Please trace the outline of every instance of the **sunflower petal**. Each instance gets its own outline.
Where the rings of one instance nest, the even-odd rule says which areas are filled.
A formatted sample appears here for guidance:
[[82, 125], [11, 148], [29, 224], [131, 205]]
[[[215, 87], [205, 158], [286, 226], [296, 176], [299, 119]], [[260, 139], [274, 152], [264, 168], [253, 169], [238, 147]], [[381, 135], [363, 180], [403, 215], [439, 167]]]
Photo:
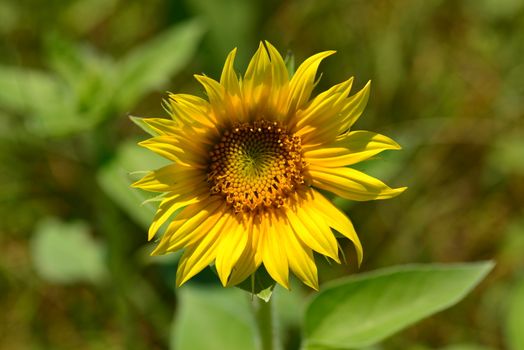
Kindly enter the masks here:
[[[305, 144], [316, 146], [332, 143], [341, 135], [348, 132], [349, 129], [362, 113], [369, 97], [369, 89], [370, 83], [368, 82], [364, 88], [353, 96], [348, 97], [351, 87], [352, 79], [349, 80], [334, 87], [316, 97], [308, 106], [305, 110], [297, 113], [296, 119], [298, 119], [297, 129], [297, 134], [301, 136]], [[302, 129], [299, 125], [303, 125]]]
[[383, 135], [367, 131], [359, 131], [348, 132], [347, 136], [326, 147], [320, 147], [304, 152], [304, 156], [309, 163], [316, 165], [327, 167], [339, 167], [351, 165], [367, 159], [385, 150], [398, 150], [402, 148], [393, 140]]
[[170, 114], [174, 120], [179, 121], [189, 126], [204, 126], [209, 128], [213, 128], [216, 122], [216, 119], [211, 111], [211, 106], [208, 101], [196, 96], [185, 94], [169, 94], [168, 106]]
[[347, 100], [346, 104], [340, 113], [343, 117], [340, 128], [338, 131], [340, 133], [345, 132], [350, 129], [352, 125], [356, 122], [363, 112], [363, 111], [366, 106], [369, 99], [370, 87], [371, 82], [369, 80], [368, 83], [358, 92]]
[[205, 235], [215, 226], [221, 223], [222, 219], [225, 215], [225, 205], [213, 197], [206, 202], [196, 204], [186, 208], [176, 216], [172, 223], [168, 227], [157, 248], [153, 251], [153, 255], [168, 252], [173, 252], [195, 243]]
[[341, 197], [352, 200], [358, 201], [362, 201], [384, 199], [395, 197], [404, 191], [407, 187], [395, 188], [391, 188], [379, 180], [357, 170], [349, 168], [332, 168], [322, 167], [315, 165], [309, 165], [309, 173], [311, 176], [313, 186], [332, 192]]
[[302, 200], [295, 208], [289, 208], [286, 212], [287, 217], [297, 237], [309, 247], [321, 254], [329, 257], [338, 262], [339, 262], [338, 253], [338, 245], [336, 239], [326, 223], [321, 217], [320, 220], [316, 214], [314, 218], [310, 216], [310, 210], [305, 208], [305, 201]]
[[290, 94], [288, 106], [288, 113], [293, 113], [304, 106], [309, 99], [315, 84], [315, 78], [318, 67], [323, 59], [335, 53], [335, 51], [325, 51], [312, 56], [307, 59], [300, 65], [290, 81]]
[[224, 88], [227, 94], [234, 95], [240, 95], [240, 87], [239, 80], [236, 73], [234, 69], [234, 62], [237, 50], [236, 48], [231, 51], [227, 57], [221, 74], [220, 83]]
[[148, 139], [137, 144], [148, 149], [170, 160], [185, 166], [197, 168], [205, 168], [202, 157], [205, 151], [200, 142], [184, 142], [176, 137], [164, 135]]
[[160, 204], [156, 213], [154, 217], [151, 225], [148, 232], [148, 240], [152, 239], [158, 230], [177, 210], [186, 206], [200, 202], [208, 198], [206, 191], [200, 191], [198, 192], [190, 192], [186, 194], [182, 195], [178, 194], [166, 197]]
[[256, 272], [256, 271], [261, 264], [257, 264], [254, 257], [255, 255], [254, 251], [249, 241], [245, 248], [243, 253], [240, 257], [235, 265], [232, 270], [227, 283], [226, 286], [234, 286], [242, 282], [247, 278]]
[[246, 233], [247, 237], [246, 245], [242, 254], [233, 268], [229, 277], [227, 284], [227, 286], [233, 286], [242, 282], [256, 271], [261, 264], [262, 260], [257, 256], [259, 238], [261, 233], [260, 230], [261, 227], [255, 223], [252, 215], [244, 215], [242, 229]]
[[287, 69], [283, 59], [279, 52], [270, 44], [267, 42], [260, 42], [258, 49], [252, 58], [249, 64], [244, 77], [244, 85], [250, 89], [260, 85], [264, 85], [268, 87], [277, 88], [287, 83], [288, 79]]
[[277, 220], [275, 216], [271, 214], [271, 218], [266, 218], [272, 221], [267, 227], [267, 231], [263, 233], [263, 237], [261, 242], [261, 246], [263, 263], [268, 273], [274, 280], [287, 289], [289, 289], [289, 267], [286, 252], [280, 241], [281, 231], [283, 228], [275, 222]]
[[289, 267], [297, 277], [307, 285], [316, 290], [319, 290], [317, 269], [312, 250], [299, 240], [296, 236], [289, 223], [279, 223], [284, 227], [281, 238], [288, 257]]
[[220, 240], [220, 226], [215, 226], [205, 235], [204, 235], [202, 240], [186, 248], [179, 262], [176, 278], [176, 286], [179, 287], [212, 263], [216, 256], [218, 247]]
[[329, 226], [336, 230], [353, 242], [357, 255], [358, 265], [360, 265], [363, 259], [363, 248], [352, 223], [348, 217], [334, 205], [317, 191], [313, 190], [311, 192], [312, 196], [310, 204], [311, 203], [315, 208], [325, 219]]
[[272, 84], [277, 86], [281, 86], [287, 84], [289, 79], [289, 76], [284, 60], [276, 48], [267, 41], [264, 41], [264, 46], [271, 62], [271, 66]]
[[234, 266], [242, 255], [248, 241], [248, 235], [242, 227], [241, 223], [237, 222], [236, 218], [230, 215], [228, 221], [222, 230], [220, 244], [217, 250], [217, 254], [215, 264], [219, 278], [223, 286], [227, 286], [228, 279]]
[[188, 190], [200, 188], [204, 184], [205, 176], [200, 170], [182, 166], [178, 164], [171, 164], [148, 173], [148, 174], [141, 179], [135, 182], [130, 186], [153, 192], [171, 192], [180, 193], [183, 189], [185, 194]]
[[226, 96], [224, 88], [220, 83], [213, 79], [204, 75], [193, 75], [197, 80], [204, 88], [208, 97], [211, 107], [214, 112], [216, 117], [223, 116], [225, 115], [225, 96]]
[[296, 124], [297, 132], [301, 133], [301, 127], [310, 125], [314, 127], [315, 130], [322, 127], [331, 127], [324, 124], [328, 123], [332, 123], [336, 121], [335, 117], [344, 106], [352, 86], [354, 78], [351, 78], [341, 83], [336, 85], [315, 97], [307, 106], [306, 108], [297, 112], [296, 117]]
[[143, 130], [152, 136], [157, 136], [177, 133], [179, 130], [177, 123], [173, 120], [162, 118], [142, 118], [130, 116], [130, 120], [138, 126]]

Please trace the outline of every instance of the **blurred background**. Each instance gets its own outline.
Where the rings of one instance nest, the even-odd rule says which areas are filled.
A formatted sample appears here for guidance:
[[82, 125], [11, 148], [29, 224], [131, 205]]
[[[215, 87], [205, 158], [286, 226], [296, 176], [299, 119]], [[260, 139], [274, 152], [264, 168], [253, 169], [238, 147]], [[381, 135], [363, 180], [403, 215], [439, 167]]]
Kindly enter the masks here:
[[[355, 128], [385, 133], [403, 145], [403, 151], [387, 153], [358, 167], [396, 186], [408, 186], [409, 190], [395, 200], [355, 203], [333, 198], [352, 217], [367, 254], [360, 272], [403, 263], [458, 262], [494, 259], [498, 265], [486, 280], [460, 304], [390, 338], [376, 349], [520, 349], [516, 337], [524, 318], [524, 256], [524, 2], [520, 0], [283, 1], [203, 0], [53, 0], [0, 0], [0, 338], [0, 349], [152, 349], [183, 348], [176, 336], [192, 328], [187, 317], [173, 320], [182, 294], [219, 281], [209, 270], [180, 290], [173, 287], [178, 256], [148, 257], [153, 245], [146, 242], [146, 232], [156, 203], [139, 204], [149, 195], [129, 188], [134, 172], [159, 167], [165, 162], [135, 145], [147, 137], [127, 116], [167, 116], [160, 103], [168, 91], [205, 95], [191, 74], [204, 72], [217, 79], [228, 51], [238, 46], [237, 71], [242, 72], [261, 39], [267, 39], [284, 54], [292, 51], [297, 63], [320, 50], [334, 49], [339, 52], [322, 63], [318, 92], [353, 75], [358, 89], [372, 79], [371, 101]], [[298, 284], [292, 296], [285, 294], [282, 309], [287, 349], [298, 349], [301, 297], [312, 293]], [[319, 258], [321, 282], [356, 272], [353, 264], [333, 268]], [[350, 256], [352, 248], [342, 241]]]

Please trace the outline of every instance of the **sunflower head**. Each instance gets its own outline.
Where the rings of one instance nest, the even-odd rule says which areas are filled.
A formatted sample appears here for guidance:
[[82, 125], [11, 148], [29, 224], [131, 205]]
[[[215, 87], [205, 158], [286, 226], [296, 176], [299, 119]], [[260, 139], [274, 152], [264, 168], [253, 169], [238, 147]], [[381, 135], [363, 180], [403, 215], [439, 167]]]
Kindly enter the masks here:
[[333, 229], [354, 242], [359, 265], [362, 259], [362, 247], [349, 218], [318, 190], [330, 192], [347, 199], [359, 201], [391, 198], [403, 192], [406, 188], [390, 188], [379, 180], [349, 167], [385, 150], [400, 149], [399, 145], [388, 137], [368, 131], [353, 131], [352, 126], [362, 113], [369, 97], [369, 83], [354, 95], [350, 95], [353, 79], [347, 80], [312, 98], [318, 66], [324, 58], [334, 53], [330, 51], [319, 53], [305, 60], [291, 77], [279, 52], [269, 42], [262, 42], [241, 79], [233, 68], [236, 49], [228, 55], [219, 82], [202, 75], [195, 76], [205, 89], [208, 100], [185, 94], [170, 94], [166, 104], [172, 119], [152, 118], [134, 120], [154, 137], [139, 143], [173, 162], [169, 165], [150, 172], [132, 186], [162, 194], [162, 199], [149, 230], [150, 240], [165, 223], [165, 231], [153, 253], [162, 254], [184, 249], [177, 271], [177, 285], [181, 285], [213, 262], [223, 286], [236, 285], [252, 275], [262, 265], [276, 282], [288, 288], [290, 270], [308, 286], [318, 290], [318, 280], [314, 252], [339, 262], [339, 248]]

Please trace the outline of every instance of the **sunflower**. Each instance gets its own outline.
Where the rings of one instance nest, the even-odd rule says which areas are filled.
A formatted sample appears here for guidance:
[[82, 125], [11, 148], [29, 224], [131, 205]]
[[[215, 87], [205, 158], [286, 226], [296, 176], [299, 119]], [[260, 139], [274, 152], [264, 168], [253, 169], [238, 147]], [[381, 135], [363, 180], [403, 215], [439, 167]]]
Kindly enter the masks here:
[[340, 263], [338, 244], [333, 229], [353, 242], [359, 265], [362, 260], [362, 246], [349, 218], [318, 190], [328, 191], [349, 200], [362, 201], [391, 198], [403, 192], [405, 188], [391, 188], [379, 180], [347, 166], [363, 161], [385, 150], [400, 149], [399, 145], [388, 137], [368, 131], [352, 131], [351, 127], [362, 113], [369, 97], [369, 83], [350, 97], [353, 77], [312, 98], [318, 65], [335, 51], [321, 52], [305, 60], [291, 77], [279, 52], [268, 41], [262, 42], [250, 62], [243, 79], [233, 70], [236, 48], [227, 56], [219, 82], [204, 75], [194, 75], [207, 94], [207, 100], [188, 94], [170, 94], [165, 104], [172, 119], [154, 118], [134, 120], [153, 136], [140, 145], [172, 161], [169, 165], [150, 172], [131, 186], [149, 191], [161, 192], [161, 201], [149, 230], [150, 241], [163, 225], [165, 229], [153, 255], [184, 250], [178, 265], [176, 284], [180, 286], [213, 262], [219, 278], [224, 286], [236, 285], [252, 275], [262, 265], [276, 282], [289, 289], [290, 269], [304, 284], [318, 290], [318, 280], [314, 252]]

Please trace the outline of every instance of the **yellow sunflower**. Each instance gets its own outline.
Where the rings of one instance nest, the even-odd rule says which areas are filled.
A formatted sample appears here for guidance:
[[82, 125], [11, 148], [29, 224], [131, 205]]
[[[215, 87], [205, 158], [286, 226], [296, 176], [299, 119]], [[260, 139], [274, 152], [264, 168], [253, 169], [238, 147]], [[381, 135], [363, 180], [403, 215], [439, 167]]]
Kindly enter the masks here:
[[362, 113], [369, 97], [369, 83], [356, 94], [349, 96], [353, 80], [349, 79], [312, 98], [317, 69], [322, 60], [335, 51], [321, 52], [305, 60], [291, 77], [279, 52], [269, 42], [261, 42], [242, 79], [233, 68], [236, 49], [228, 55], [219, 82], [203, 75], [195, 76], [205, 89], [208, 100], [185, 94], [170, 94], [166, 104], [172, 119], [151, 118], [135, 120], [154, 137], [139, 144], [173, 162], [169, 165], [151, 172], [132, 185], [145, 190], [164, 193], [149, 231], [149, 239], [153, 238], [161, 226], [168, 225], [153, 254], [162, 254], [184, 249], [178, 268], [176, 284], [180, 286], [213, 262], [223, 286], [236, 285], [254, 273], [262, 264], [273, 279], [288, 289], [290, 270], [306, 285], [318, 290], [317, 270], [313, 253], [317, 252], [340, 263], [339, 248], [333, 229], [349, 239], [355, 246], [359, 265], [362, 259], [362, 247], [351, 221], [316, 189], [331, 192], [346, 199], [360, 201], [391, 198], [403, 192], [405, 187], [392, 189], [379, 180], [347, 166], [367, 159], [385, 150], [400, 149], [399, 145], [388, 137], [368, 131], [351, 131], [352, 126]]

